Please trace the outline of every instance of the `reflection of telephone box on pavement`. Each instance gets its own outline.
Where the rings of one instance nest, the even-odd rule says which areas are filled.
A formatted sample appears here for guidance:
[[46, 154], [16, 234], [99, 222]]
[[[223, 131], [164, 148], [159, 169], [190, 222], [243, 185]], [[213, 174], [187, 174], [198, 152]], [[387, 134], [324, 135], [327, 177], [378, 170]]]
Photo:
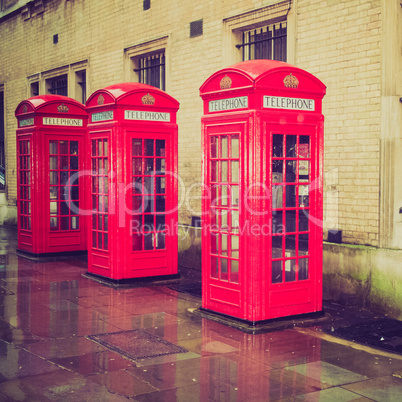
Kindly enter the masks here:
[[178, 131], [176, 121], [176, 113], [179, 107], [178, 102], [163, 91], [145, 84], [127, 83], [114, 85], [97, 91], [87, 100], [89, 144], [91, 163], [91, 187], [88, 192], [92, 205], [92, 214], [89, 232], [88, 259], [88, 272], [113, 280], [177, 275], [177, 206], [178, 200], [177, 177], [177, 151]]
[[17, 175], [18, 191], [17, 195], [18, 217], [18, 251], [36, 255], [43, 255], [49, 253], [60, 253], [86, 251], [86, 217], [81, 215], [80, 209], [84, 208], [85, 199], [83, 190], [85, 178], [79, 177], [79, 172], [85, 169], [85, 141], [87, 121], [87, 115], [84, 105], [67, 97], [55, 95], [44, 95], [31, 98], [20, 103], [17, 108], [15, 114], [18, 120], [17, 137]]
[[204, 182], [202, 247], [203, 275], [203, 308], [209, 310], [253, 322], [298, 314], [317, 312], [322, 309], [322, 215], [323, 205], [322, 182], [323, 132], [322, 98], [325, 94], [325, 86], [316, 78], [305, 71], [285, 63], [269, 60], [254, 60], [240, 63], [215, 73], [201, 86], [200, 93], [204, 103], [204, 115], [202, 119], [203, 145], [203, 178]]

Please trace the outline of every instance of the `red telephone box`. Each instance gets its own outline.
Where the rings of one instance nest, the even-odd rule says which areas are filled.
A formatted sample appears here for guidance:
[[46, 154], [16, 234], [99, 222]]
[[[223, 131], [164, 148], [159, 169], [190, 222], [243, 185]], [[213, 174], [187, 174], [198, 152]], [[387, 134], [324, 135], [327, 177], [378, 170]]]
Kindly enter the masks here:
[[135, 278], [154, 277], [172, 277], [177, 274], [177, 208], [178, 198], [177, 169], [178, 131], [176, 121], [176, 113], [179, 107], [178, 102], [163, 91], [148, 85], [136, 83], [125, 83], [111, 86], [94, 92], [86, 103], [89, 116], [88, 129], [91, 155], [92, 183], [89, 191], [92, 202], [92, 222], [89, 226], [88, 267], [89, 273], [117, 281]]
[[322, 311], [322, 225], [323, 195], [322, 191], [323, 131], [322, 99], [327, 90], [322, 82], [307, 72], [283, 62], [268, 60], [254, 60], [242, 62], [217, 72], [207, 79], [199, 90], [204, 103], [204, 115], [202, 119], [203, 161], [203, 226], [202, 237], [203, 289], [202, 308], [252, 322], [287, 316]]
[[17, 169], [18, 243], [18, 251], [32, 257], [52, 253], [86, 252], [86, 217], [80, 214], [85, 202], [83, 190], [85, 179], [78, 176], [85, 168], [85, 141], [87, 121], [88, 117], [84, 105], [70, 98], [56, 95], [40, 95], [21, 102], [18, 106], [15, 113], [18, 120], [17, 136]]

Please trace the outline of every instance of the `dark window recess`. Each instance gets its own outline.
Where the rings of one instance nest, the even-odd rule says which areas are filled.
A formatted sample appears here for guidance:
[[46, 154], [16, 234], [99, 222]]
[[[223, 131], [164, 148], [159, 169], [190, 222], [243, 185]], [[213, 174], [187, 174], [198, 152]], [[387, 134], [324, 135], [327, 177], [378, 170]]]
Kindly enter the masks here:
[[144, 0], [143, 3], [143, 10], [147, 10], [150, 9], [151, 5], [151, 1], [149, 0]]
[[81, 101], [84, 105], [86, 101], [86, 71], [84, 71], [80, 73], [80, 81], [78, 81], [78, 85], [80, 85], [81, 89], [82, 96], [80, 97], [82, 98]]
[[243, 55], [243, 61], [247, 60], [262, 59], [269, 59], [281, 61], [286, 61], [287, 53], [287, 26], [285, 21], [281, 23], [267, 26], [243, 32], [243, 37], [242, 44], [235, 45], [238, 49], [242, 49]]
[[203, 21], [202, 19], [200, 20], [194, 21], [190, 23], [190, 38], [195, 37], [203, 35]]
[[67, 79], [67, 75], [61, 75], [63, 76], [56, 77], [50, 80], [49, 81], [50, 86], [48, 90], [49, 93], [52, 94], [58, 95], [67, 96], [68, 90]]
[[160, 89], [165, 90], [165, 55], [163, 51], [163, 53], [155, 54], [147, 56], [142, 57], [138, 59], [138, 65], [140, 67], [133, 70], [138, 74], [138, 82], [154, 86]]
[[56, 44], [58, 43], [58, 34], [54, 34], [56, 35], [53, 35], [53, 43]]
[[35, 82], [31, 84], [31, 96], [38, 96], [39, 94], [39, 82]]
[[194, 227], [201, 227], [201, 217], [197, 216], [192, 216], [191, 219], [191, 226]]

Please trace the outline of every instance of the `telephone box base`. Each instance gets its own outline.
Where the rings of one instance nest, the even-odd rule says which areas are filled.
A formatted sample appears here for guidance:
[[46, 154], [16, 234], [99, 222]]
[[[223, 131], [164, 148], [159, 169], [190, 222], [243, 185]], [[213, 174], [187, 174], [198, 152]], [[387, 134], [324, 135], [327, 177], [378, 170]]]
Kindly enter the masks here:
[[316, 312], [272, 319], [259, 321], [253, 321], [245, 320], [223, 314], [200, 307], [197, 309], [188, 309], [189, 312], [195, 315], [215, 321], [228, 326], [233, 327], [247, 333], [255, 334], [292, 328], [295, 326], [302, 326], [309, 325], [309, 326], [320, 323], [327, 320], [329, 317], [324, 310]]
[[89, 272], [85, 272], [87, 273], [81, 275], [84, 277], [93, 280], [105, 286], [106, 286], [118, 289], [121, 288], [132, 288], [141, 287], [147, 285], [168, 285], [180, 282], [180, 274], [176, 274], [150, 277], [131, 278], [115, 280], [113, 279], [101, 276]]
[[34, 253], [19, 249], [17, 249], [16, 252], [17, 255], [26, 259], [37, 262], [41, 262], [54, 261], [64, 259], [72, 258], [76, 257], [87, 258], [87, 250], [69, 251], [62, 252], [46, 253]]

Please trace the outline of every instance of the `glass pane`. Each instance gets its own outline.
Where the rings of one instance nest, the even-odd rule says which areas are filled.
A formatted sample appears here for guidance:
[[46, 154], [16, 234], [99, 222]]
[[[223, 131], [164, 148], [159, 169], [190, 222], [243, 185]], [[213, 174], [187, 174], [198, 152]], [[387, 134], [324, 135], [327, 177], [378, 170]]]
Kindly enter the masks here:
[[70, 210], [69, 209], [68, 202], [61, 202], [60, 205], [60, 214], [63, 215], [69, 215]]
[[92, 140], [92, 156], [96, 156], [96, 149], [97, 151], [96, 144], [96, 140]]
[[221, 266], [221, 280], [228, 280], [228, 260], [225, 258], [220, 258]]
[[49, 154], [53, 155], [58, 153], [58, 141], [50, 141], [49, 144]]
[[50, 202], [50, 213], [53, 214], [57, 215], [58, 213], [58, 203], [56, 202]]
[[64, 216], [60, 218], [60, 229], [63, 230], [69, 230], [69, 222], [70, 218], [65, 216]]
[[300, 210], [299, 213], [299, 232], [309, 231], [309, 225], [308, 210]]
[[308, 255], [309, 239], [309, 235], [307, 234], [301, 234], [299, 235], [299, 239], [298, 252], [299, 256], [304, 256]]
[[58, 173], [56, 172], [50, 172], [49, 182], [51, 184], [49, 185], [56, 184], [57, 186], [58, 182]]
[[295, 161], [287, 161], [286, 164], [286, 182], [295, 182], [296, 180], [296, 166], [297, 162]]
[[104, 215], [104, 231], [108, 231], [108, 215]]
[[143, 208], [144, 212], [149, 213], [154, 212], [154, 197], [152, 196], [145, 196], [144, 199], [144, 204]]
[[218, 257], [212, 256], [211, 257], [211, 277], [214, 278], [218, 278], [219, 266], [219, 261]]
[[165, 212], [165, 201], [166, 197], [164, 196], [156, 196], [155, 199], [155, 207], [156, 212]]
[[239, 181], [239, 161], [231, 161], [231, 182], [234, 183], [238, 183]]
[[282, 261], [272, 261], [272, 283], [281, 283], [282, 281]]
[[75, 216], [72, 216], [71, 219], [71, 229], [74, 230], [79, 229], [79, 217]]
[[281, 236], [273, 236], [272, 239], [272, 258], [276, 259], [277, 258], [282, 258], [283, 256], [283, 237]]
[[291, 282], [296, 280], [296, 260], [294, 259], [292, 260], [285, 260], [285, 281], [287, 282]]
[[[103, 141], [101, 140], [97, 140], [98, 144], [98, 150], [97, 155], [99, 156], [103, 156]], [[99, 248], [101, 248], [100, 246]]]
[[220, 224], [221, 230], [227, 231], [228, 229], [228, 210], [221, 210], [220, 213]]
[[133, 175], [141, 175], [142, 173], [142, 158], [133, 158]]
[[134, 156], [142, 156], [142, 140], [140, 139], [133, 139], [132, 147], [133, 145], [132, 154]]
[[286, 211], [286, 231], [287, 233], [296, 231], [296, 211]]
[[70, 155], [78, 155], [78, 141], [70, 141]]
[[228, 204], [228, 195], [229, 197], [228, 191], [228, 187], [226, 186], [221, 186], [221, 206], [227, 206]]
[[294, 235], [289, 235], [285, 237], [285, 257], [295, 257], [296, 255], [296, 236]]
[[70, 169], [73, 170], [78, 170], [79, 166], [78, 165], [78, 156], [70, 156]]
[[155, 152], [156, 156], [160, 156], [164, 157], [166, 156], [165, 147], [165, 140], [156, 140], [156, 147]]
[[274, 209], [278, 209], [283, 208], [283, 185], [276, 185], [272, 187], [272, 208]]
[[238, 233], [239, 227], [239, 211], [236, 210], [232, 210], [231, 217], [231, 223], [232, 231], [236, 233]]
[[145, 232], [149, 232], [154, 231], [154, 215], [144, 215], [144, 220], [143, 231]]
[[211, 254], [218, 254], [219, 252], [219, 235], [215, 233], [211, 233]]
[[296, 207], [296, 186], [294, 185], [287, 185], [286, 188], [286, 207]]
[[239, 236], [231, 236], [231, 257], [234, 258], [239, 258]]
[[146, 158], [145, 161], [145, 170], [146, 174], [152, 174], [154, 170], [154, 159], [152, 158]]
[[211, 158], [216, 158], [217, 156], [217, 137], [210, 137], [210, 154]]
[[231, 282], [238, 283], [239, 281], [239, 261], [235, 260], [231, 260], [230, 262], [231, 268], [231, 274], [230, 278]]
[[308, 181], [310, 169], [310, 162], [306, 160], [300, 160], [299, 163], [299, 175], [300, 181]]
[[284, 232], [283, 221], [283, 212], [281, 211], [273, 211], [272, 218], [272, 233], [276, 233], [280, 234]]
[[103, 233], [103, 248], [104, 250], [108, 250], [108, 233]]
[[228, 255], [228, 235], [226, 234], [221, 234], [221, 253], [219, 254], [226, 256]]
[[273, 137], [273, 145], [272, 143], [273, 149], [273, 157], [283, 157], [283, 138], [284, 136], [280, 134], [274, 134]]
[[165, 177], [156, 177], [155, 179], [156, 187], [155, 189], [156, 193], [165, 193]]
[[157, 233], [156, 242], [156, 249], [164, 249], [165, 247], [165, 233]]
[[145, 234], [144, 235], [144, 250], [153, 250], [153, 240], [154, 234], [152, 233], [147, 233]]
[[239, 136], [235, 135], [231, 136], [231, 158], [239, 158]]
[[104, 152], [104, 156], [106, 156], [107, 158], [108, 154], [108, 144], [107, 140], [103, 140]]
[[307, 185], [300, 185], [299, 188], [299, 206], [303, 208], [304, 207], [308, 207], [309, 205], [309, 186]]
[[296, 157], [296, 148], [297, 136], [295, 135], [287, 135], [286, 138], [286, 157]]
[[165, 215], [161, 215], [160, 214], [156, 215], [156, 229], [157, 231], [161, 231], [165, 230], [166, 225], [165, 224]]
[[56, 156], [51, 156], [49, 160], [49, 169], [52, 170], [58, 170], [58, 157]]
[[228, 161], [221, 161], [221, 182], [225, 182], [224, 183], [228, 182]]
[[57, 200], [58, 198], [58, 187], [56, 186], [54, 187], [50, 187], [50, 199], [52, 199]]
[[216, 161], [211, 161], [211, 182], [217, 182], [217, 170], [218, 162]]
[[60, 154], [69, 154], [69, 146], [68, 141], [60, 141]]
[[273, 160], [272, 163], [272, 179], [273, 183], [278, 183], [283, 182], [283, 161], [281, 160]]
[[145, 155], [148, 156], [154, 156], [154, 140], [150, 139], [146, 139], [145, 142]]
[[231, 205], [234, 206], [238, 206], [239, 204], [239, 186], [231, 186]]
[[228, 137], [226, 136], [222, 136], [221, 139], [221, 158], [227, 158], [228, 156]]
[[68, 156], [63, 156], [65, 155], [61, 156], [60, 157], [60, 169], [67, 170], [69, 169], [68, 158]]
[[308, 258], [298, 259], [299, 268], [298, 279], [300, 280], [304, 280], [308, 279], [308, 266], [309, 260]]
[[56, 217], [51, 216], [50, 219], [50, 229], [53, 230], [57, 230], [58, 228], [58, 218]]
[[163, 158], [164, 159], [160, 158], [162, 159], [156, 159], [156, 170], [157, 174], [163, 174], [165, 171], [165, 159]]
[[93, 232], [92, 235], [92, 247], [95, 248], [97, 247], [97, 232]]
[[305, 136], [301, 135], [299, 141], [299, 157], [302, 158], [308, 158], [310, 157], [309, 146], [309, 136]]
[[144, 177], [144, 193], [150, 194], [154, 193], [154, 178], [152, 177]]

